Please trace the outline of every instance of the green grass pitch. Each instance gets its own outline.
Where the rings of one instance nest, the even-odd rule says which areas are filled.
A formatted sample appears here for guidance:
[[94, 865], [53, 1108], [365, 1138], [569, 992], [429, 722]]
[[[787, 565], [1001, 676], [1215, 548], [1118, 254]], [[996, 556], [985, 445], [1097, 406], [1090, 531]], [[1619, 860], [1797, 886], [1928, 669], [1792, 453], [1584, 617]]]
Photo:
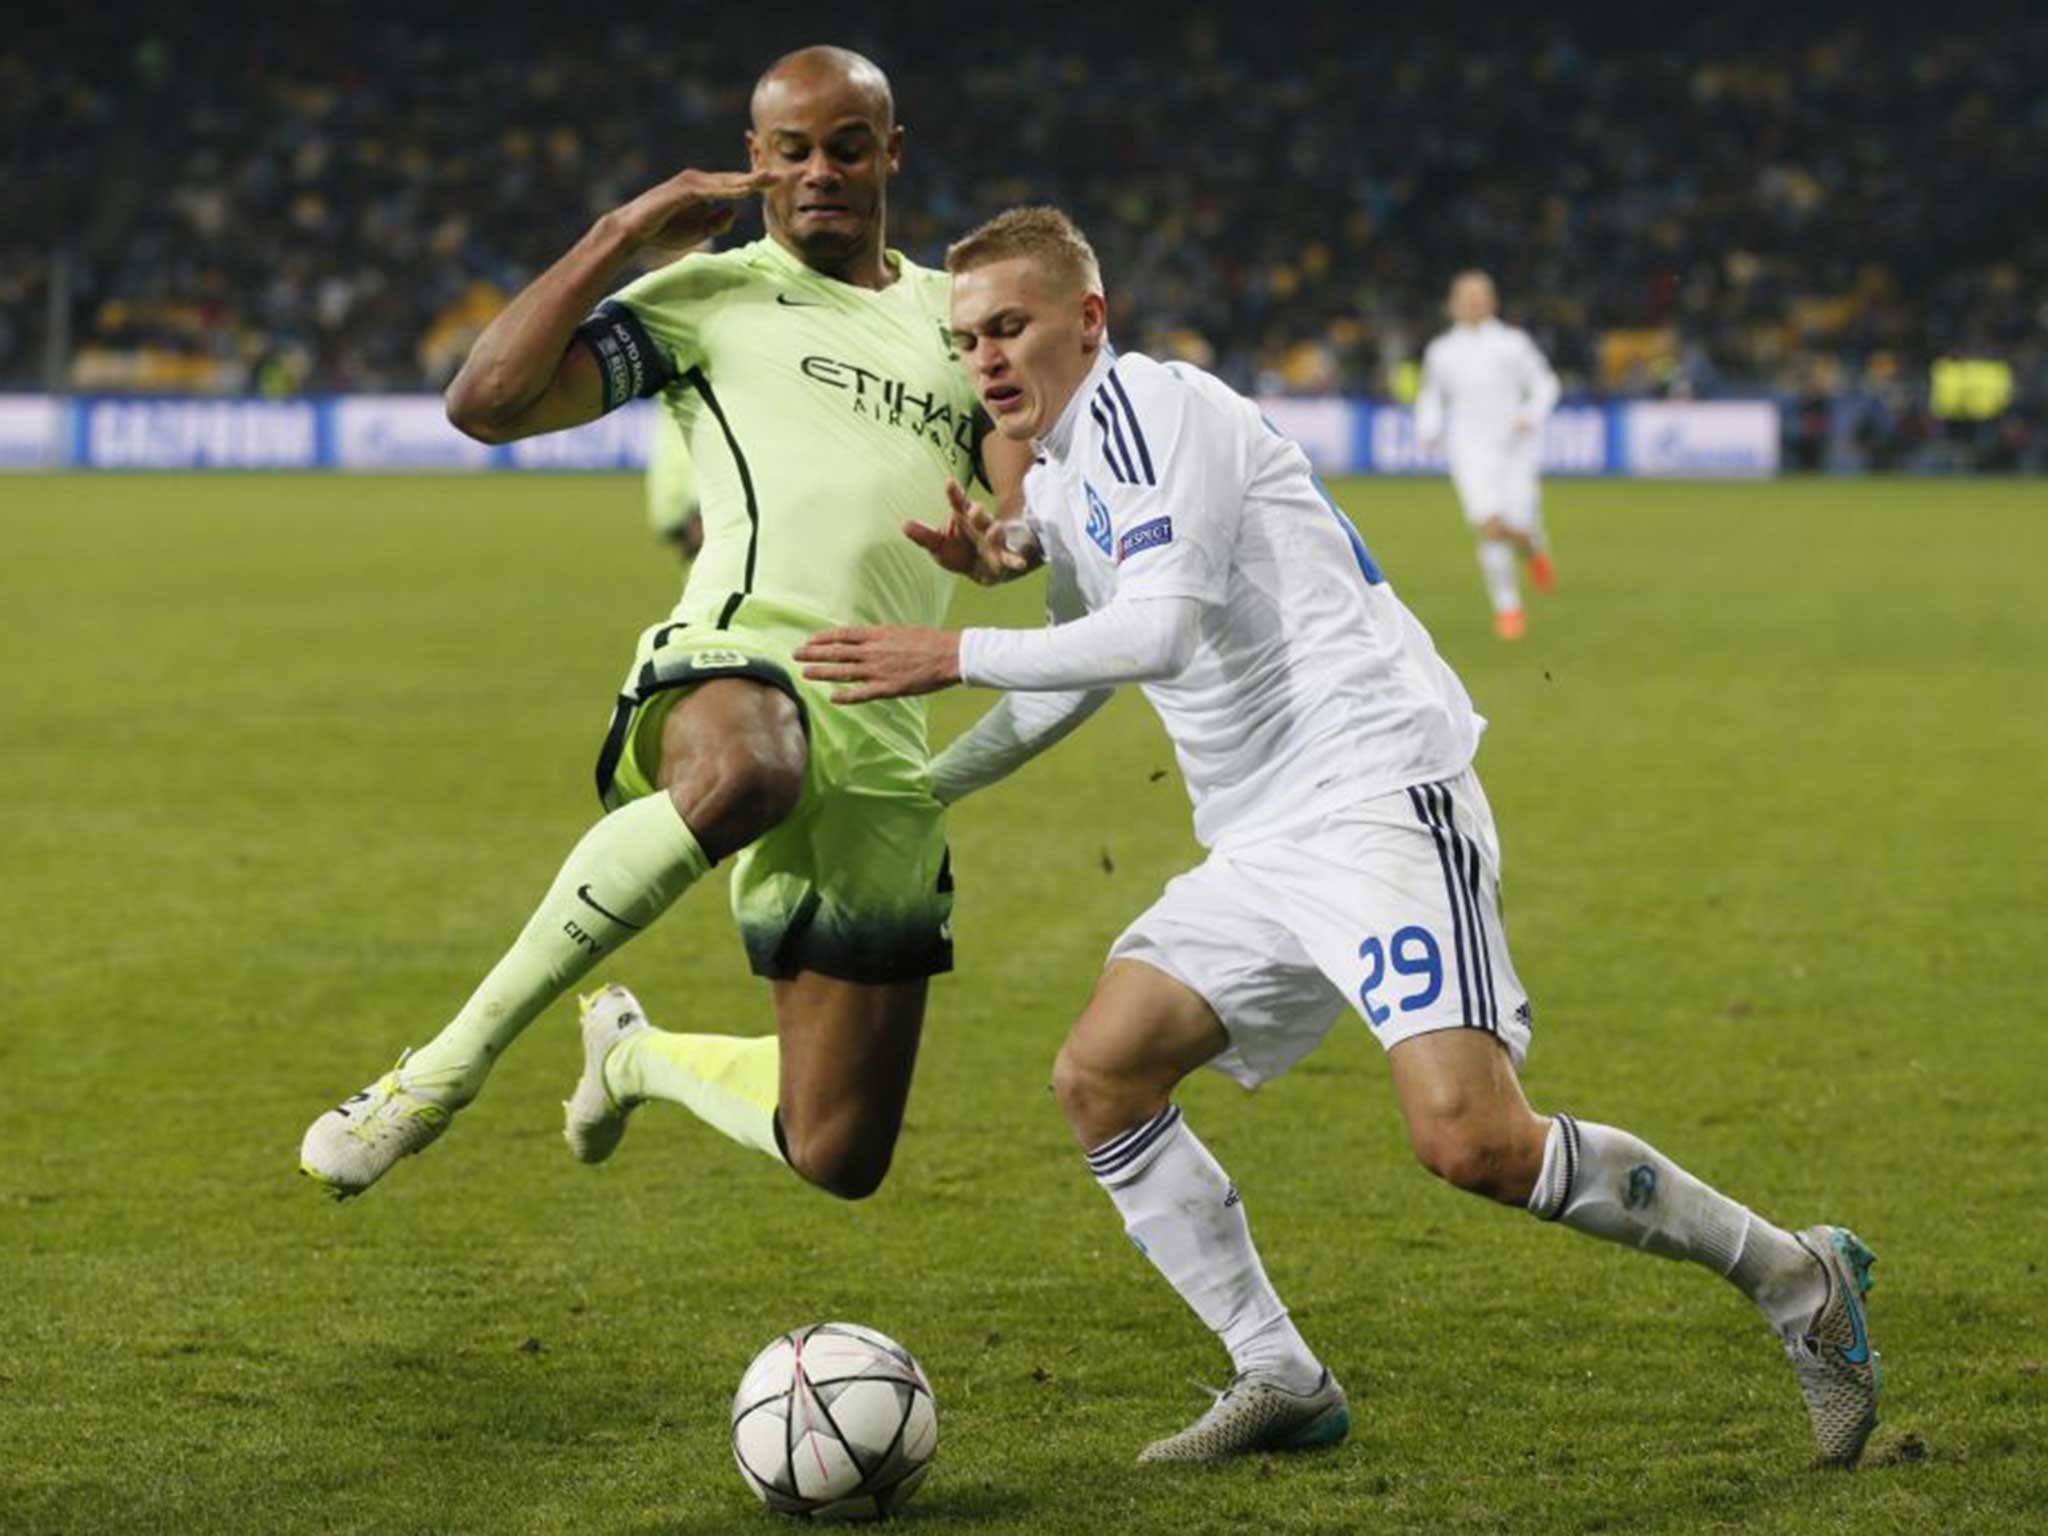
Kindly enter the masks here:
[[[1356, 1432], [1338, 1452], [1181, 1474], [1133, 1467], [1136, 1449], [1199, 1411], [1222, 1355], [1126, 1242], [1067, 1139], [1045, 1086], [1051, 1057], [1111, 938], [1195, 852], [1164, 740], [1138, 697], [954, 817], [959, 971], [938, 985], [897, 1168], [873, 1202], [841, 1206], [660, 1106], [601, 1171], [573, 1164], [557, 1131], [579, 1058], [568, 1004], [540, 1020], [445, 1140], [350, 1207], [329, 1206], [293, 1170], [304, 1123], [434, 1031], [508, 939], [594, 810], [589, 768], [635, 633], [671, 602], [676, 573], [640, 527], [637, 485], [624, 478], [99, 477], [0, 480], [0, 933], [0, 1532], [772, 1531], [729, 1462], [725, 1412], [743, 1363], [778, 1329], [846, 1317], [902, 1337], [936, 1382], [941, 1458], [904, 1526], [933, 1533], [2039, 1530], [2048, 1501], [2048, 1258], [2042, 914], [2048, 908], [2047, 509], [2038, 483], [1553, 484], [1562, 592], [1534, 603], [1524, 644], [1492, 640], [1468, 541], [1443, 482], [1339, 485], [1370, 545], [1492, 720], [1480, 760], [1502, 830], [1514, 955], [1537, 1003], [1532, 1098], [1628, 1127], [1782, 1223], [1852, 1222], [1881, 1254], [1872, 1326], [1890, 1367], [1882, 1428], [1855, 1476], [1817, 1471], [1792, 1377], [1748, 1304], [1702, 1272], [1626, 1254], [1437, 1187], [1407, 1155], [1378, 1051], [1355, 1021], [1291, 1076], [1253, 1096], [1204, 1074], [1181, 1102], [1242, 1187], [1275, 1283], [1352, 1393]], [[609, 967], [669, 1026], [758, 1033], [769, 1024], [713, 880]], [[1035, 623], [1035, 590], [963, 595], [961, 617]], [[955, 693], [937, 711], [943, 739], [984, 701]]]

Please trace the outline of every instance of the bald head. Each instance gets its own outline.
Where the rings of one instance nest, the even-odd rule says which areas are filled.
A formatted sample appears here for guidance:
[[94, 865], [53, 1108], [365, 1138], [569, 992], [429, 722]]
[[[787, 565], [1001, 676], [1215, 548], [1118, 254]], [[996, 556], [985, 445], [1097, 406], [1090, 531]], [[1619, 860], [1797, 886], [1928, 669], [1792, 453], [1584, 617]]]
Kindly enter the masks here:
[[903, 130], [894, 123], [893, 101], [887, 77], [872, 61], [847, 49], [816, 45], [782, 56], [761, 75], [753, 91], [748, 148], [753, 169], [775, 173], [776, 181], [763, 192], [764, 215], [769, 234], [816, 271], [860, 286], [881, 287], [894, 279], [885, 255], [887, 182], [900, 168]]
[[830, 97], [872, 124], [885, 137], [894, 124], [893, 95], [887, 76], [875, 63], [857, 52], [833, 45], [815, 45], [790, 52], [775, 61], [758, 78], [751, 97], [750, 112], [755, 131], [760, 132], [777, 119], [792, 96], [810, 99]]
[[1447, 307], [1453, 320], [1459, 324], [1475, 324], [1493, 316], [1497, 311], [1497, 295], [1493, 279], [1483, 270], [1469, 269], [1456, 274], [1450, 288]]

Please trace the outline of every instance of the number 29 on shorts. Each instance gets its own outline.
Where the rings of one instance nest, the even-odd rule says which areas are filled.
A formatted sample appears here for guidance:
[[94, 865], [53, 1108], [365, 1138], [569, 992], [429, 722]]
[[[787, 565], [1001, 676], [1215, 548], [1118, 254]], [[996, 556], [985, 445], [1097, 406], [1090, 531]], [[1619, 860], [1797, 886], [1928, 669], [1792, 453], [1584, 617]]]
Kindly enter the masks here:
[[[1370, 1022], [1375, 1029], [1392, 1016], [1393, 1009], [1375, 999], [1374, 993], [1386, 985], [1391, 990], [1405, 981], [1414, 985], [1394, 999], [1395, 1006], [1407, 1013], [1427, 1007], [1441, 995], [1444, 976], [1440, 946], [1430, 930], [1411, 924], [1394, 932], [1384, 945], [1378, 936], [1369, 937], [1360, 944], [1358, 954], [1366, 969], [1357, 994]], [[1389, 970], [1397, 981], [1390, 982]]]

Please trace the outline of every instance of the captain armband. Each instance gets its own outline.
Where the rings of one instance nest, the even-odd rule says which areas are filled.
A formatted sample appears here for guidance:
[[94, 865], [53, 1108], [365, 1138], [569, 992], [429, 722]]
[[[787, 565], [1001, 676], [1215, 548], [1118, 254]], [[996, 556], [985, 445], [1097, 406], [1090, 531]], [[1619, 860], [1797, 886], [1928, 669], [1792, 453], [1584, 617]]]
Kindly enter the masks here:
[[608, 413], [634, 399], [654, 396], [676, 379], [676, 368], [667, 353], [655, 342], [632, 309], [617, 300], [605, 300], [572, 333], [589, 348], [598, 363], [603, 392], [602, 411]]

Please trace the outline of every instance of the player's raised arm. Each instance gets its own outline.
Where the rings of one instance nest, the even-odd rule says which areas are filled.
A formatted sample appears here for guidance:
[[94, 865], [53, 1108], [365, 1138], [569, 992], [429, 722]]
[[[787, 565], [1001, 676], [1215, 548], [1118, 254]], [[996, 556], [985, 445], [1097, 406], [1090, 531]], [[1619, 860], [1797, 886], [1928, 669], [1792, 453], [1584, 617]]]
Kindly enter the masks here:
[[448, 418], [459, 430], [478, 440], [495, 443], [560, 430], [593, 420], [615, 403], [604, 365], [591, 345], [578, 344], [577, 330], [635, 254], [649, 248], [684, 250], [723, 231], [735, 218], [735, 204], [775, 181], [772, 171], [714, 172], [686, 170], [602, 216], [567, 253], [517, 295], [481, 334], [445, 395]]

